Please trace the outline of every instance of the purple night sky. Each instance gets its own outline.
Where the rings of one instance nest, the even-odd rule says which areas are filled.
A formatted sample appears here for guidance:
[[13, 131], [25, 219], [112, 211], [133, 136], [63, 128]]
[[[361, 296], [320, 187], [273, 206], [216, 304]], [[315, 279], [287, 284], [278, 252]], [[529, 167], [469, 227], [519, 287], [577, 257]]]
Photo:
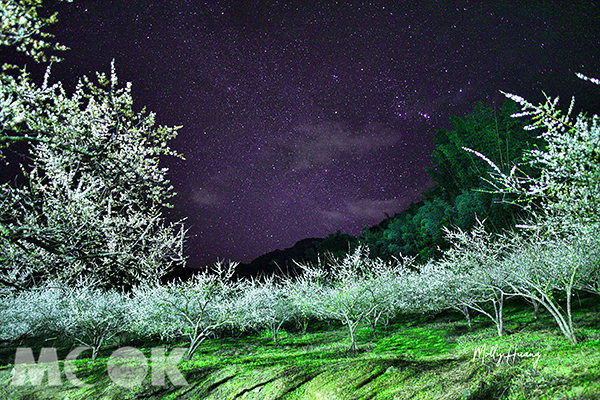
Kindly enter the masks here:
[[575, 71], [600, 78], [600, 8], [593, 2], [535, 1], [398, 1], [348, 4], [344, 2], [287, 2], [78, 0], [53, 6], [59, 13], [59, 22], [50, 28], [59, 42], [70, 47], [63, 62], [53, 66], [53, 76], [74, 87], [74, 77], [108, 71], [114, 58], [120, 80], [133, 82], [135, 105], [156, 112], [159, 125], [184, 125], [173, 145], [187, 160], [164, 159], [177, 193], [169, 219], [187, 218], [189, 266], [200, 267], [221, 258], [247, 262], [263, 253], [292, 246], [296, 241], [310, 237], [323, 237], [338, 230], [354, 235], [420, 199], [421, 192], [433, 185], [427, 174], [436, 129], [449, 128], [449, 114], [463, 116], [477, 101], [499, 105], [503, 98], [499, 90], [516, 93], [534, 102], [543, 101], [542, 90], [553, 96], [561, 94], [565, 108], [572, 93], [583, 107], [599, 97], [596, 86], [578, 81]]

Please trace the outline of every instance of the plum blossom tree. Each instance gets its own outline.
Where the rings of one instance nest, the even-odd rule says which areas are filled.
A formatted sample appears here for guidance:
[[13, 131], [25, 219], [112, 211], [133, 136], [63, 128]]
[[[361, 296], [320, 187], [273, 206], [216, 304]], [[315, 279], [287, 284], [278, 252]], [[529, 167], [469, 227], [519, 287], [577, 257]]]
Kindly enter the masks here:
[[22, 291], [10, 290], [3, 290], [0, 296], [0, 340], [15, 341], [28, 337], [46, 336], [63, 334], [57, 323], [66, 317], [65, 296], [67, 289], [61, 283], [47, 281], [39, 286]]
[[297, 265], [300, 270], [302, 270], [302, 274], [294, 278], [289, 277], [284, 282], [284, 289], [287, 295], [291, 305], [294, 309], [295, 318], [302, 327], [302, 333], [305, 334], [308, 327], [309, 320], [317, 315], [314, 311], [314, 305], [312, 301], [315, 289], [321, 285], [325, 284], [327, 277], [327, 272], [322, 267], [305, 264], [298, 264]]
[[420, 267], [418, 273], [414, 273], [409, 276], [410, 287], [413, 294], [413, 306], [414, 311], [430, 311], [437, 312], [449, 309], [453, 309], [463, 314], [469, 328], [472, 329], [472, 324], [470, 312], [471, 296], [461, 274], [446, 267], [439, 262], [430, 259], [428, 262]]
[[[542, 305], [552, 314], [568, 342], [577, 343], [571, 311], [571, 299], [574, 288], [593, 288], [597, 283], [598, 262], [593, 247], [586, 241], [595, 240], [600, 224], [598, 210], [600, 202], [600, 124], [598, 115], [588, 116], [582, 112], [573, 118], [574, 97], [566, 114], [558, 108], [558, 98], [552, 99], [546, 95], [546, 103], [536, 106], [519, 96], [504, 93], [508, 97], [521, 105], [522, 111], [513, 117], [530, 117], [532, 122], [526, 129], [542, 129], [539, 138], [545, 142], [545, 146], [525, 153], [525, 159], [528, 164], [538, 169], [539, 175], [525, 174], [516, 164], [507, 175], [484, 155], [469, 148], [464, 149], [477, 155], [495, 169], [490, 181], [499, 193], [510, 193], [518, 196], [517, 201], [531, 212], [530, 223], [518, 226], [533, 231], [520, 250], [516, 249], [505, 265], [512, 273], [507, 281], [513, 294], [522, 296]], [[562, 307], [554, 296], [554, 292], [561, 292], [566, 298], [566, 307]], [[577, 74], [580, 79], [599, 85], [600, 80]]]
[[[161, 212], [174, 192], [166, 177], [167, 169], [159, 167], [159, 157], [166, 155], [176, 155], [166, 143], [177, 134], [177, 127], [155, 127], [154, 114], [134, 111], [130, 83], [119, 85], [113, 62], [109, 76], [98, 74], [96, 84], [86, 77], [82, 77], [73, 94], [68, 94], [60, 82], [50, 83], [50, 67], [40, 84], [34, 83], [26, 70], [14, 71], [8, 65], [0, 76], [0, 151], [17, 143], [24, 143], [24, 155], [31, 163], [21, 166], [21, 177], [0, 185], [0, 285], [24, 288], [35, 284], [35, 279], [42, 278], [72, 283], [81, 275], [103, 279], [105, 286], [131, 285], [141, 280], [162, 275], [175, 266], [184, 263], [183, 250], [184, 229], [181, 224], [167, 223]], [[44, 51], [51, 47], [41, 29], [47, 23], [54, 22], [56, 18], [40, 19], [37, 13], [40, 2], [31, 0], [13, 1], [3, 0], [0, 9], [3, 24], [0, 41], [3, 45], [12, 45], [39, 60], [44, 60]]]
[[366, 315], [366, 319], [371, 325], [373, 339], [376, 339], [376, 330], [379, 323], [382, 322], [386, 330], [391, 319], [395, 317], [398, 313], [412, 309], [414, 299], [411, 295], [411, 289], [407, 286], [410, 284], [414, 259], [409, 257], [401, 257], [387, 263], [380, 259], [370, 260], [372, 259], [365, 260], [368, 265], [368, 274], [364, 277], [367, 290], [368, 302], [375, 306], [370, 313]]
[[[503, 314], [504, 302], [507, 296], [507, 284], [508, 274], [502, 262], [513, 246], [508, 235], [493, 235], [485, 230], [484, 223], [478, 220], [476, 225], [471, 232], [466, 232], [459, 229], [455, 230], [446, 229], [446, 237], [452, 246], [445, 252], [439, 263], [440, 267], [449, 271], [446, 277], [444, 290], [453, 303], [452, 307], [460, 310], [465, 314], [465, 307], [476, 311], [490, 318], [496, 324], [498, 336], [502, 336], [504, 332], [503, 325]], [[484, 305], [490, 303], [494, 311], [490, 313]]]
[[520, 245], [505, 261], [503, 265], [509, 275], [506, 281], [510, 293], [536, 302], [546, 308], [553, 317], [562, 333], [571, 344], [577, 344], [576, 326], [573, 321], [572, 310], [572, 298], [576, 288], [589, 284], [590, 272], [596, 271], [600, 258], [600, 234], [597, 226], [580, 226], [577, 233], [564, 234], [559, 236], [549, 236], [536, 232], [526, 239], [522, 239]]
[[157, 282], [153, 283], [144, 283], [133, 288], [132, 305], [132, 315], [130, 329], [133, 333], [144, 336], [158, 336], [162, 340], [172, 340], [182, 336], [188, 338], [189, 345], [185, 359], [189, 360], [204, 340], [226, 325], [234, 323], [236, 319], [235, 312], [239, 294], [239, 285], [231, 281], [237, 263], [227, 263], [219, 261], [211, 269], [195, 275], [187, 281], [172, 282], [166, 285], [161, 285]]
[[328, 273], [324, 274], [315, 267], [306, 265], [301, 265], [305, 275], [313, 280], [307, 282], [310, 288], [308, 300], [310, 305], [312, 314], [320, 319], [338, 320], [348, 328], [350, 339], [350, 351], [356, 351], [355, 334], [357, 327], [371, 313], [379, 306], [373, 302], [368, 290], [369, 280], [369, 260], [366, 254], [367, 250], [365, 246], [359, 246], [354, 252], [346, 255], [342, 260], [336, 259], [331, 260]]
[[262, 280], [251, 280], [242, 282], [240, 289], [241, 294], [237, 299], [236, 325], [242, 328], [250, 328], [258, 330], [266, 327], [271, 333], [273, 341], [277, 346], [278, 342], [278, 334], [283, 324], [291, 320], [295, 317], [296, 310], [283, 285], [276, 283], [273, 277], [269, 277]]
[[124, 332], [129, 321], [130, 311], [130, 305], [127, 295], [114, 289], [102, 290], [96, 283], [83, 279], [78, 281], [71, 287], [64, 286], [63, 317], [53, 322], [62, 334], [92, 349], [92, 359], [96, 359], [99, 351], [103, 345], [120, 333]]

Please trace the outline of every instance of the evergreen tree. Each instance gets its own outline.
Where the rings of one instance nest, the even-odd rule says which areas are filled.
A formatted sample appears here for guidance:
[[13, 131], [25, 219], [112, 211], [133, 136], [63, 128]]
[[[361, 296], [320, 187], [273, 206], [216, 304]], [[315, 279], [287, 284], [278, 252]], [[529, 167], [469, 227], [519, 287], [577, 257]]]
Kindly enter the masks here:
[[435, 167], [429, 171], [437, 182], [437, 186], [424, 194], [426, 200], [412, 205], [410, 209], [389, 218], [379, 231], [365, 231], [360, 240], [367, 244], [373, 253], [385, 258], [390, 258], [401, 254], [415, 257], [420, 263], [439, 256], [448, 246], [443, 234], [443, 229], [457, 227], [467, 232], [476, 225], [477, 219], [482, 220], [491, 231], [498, 232], [515, 225], [522, 211], [509, 203], [513, 198], [507, 193], [493, 193], [493, 187], [483, 179], [493, 168], [485, 161], [461, 148], [467, 144], [475, 149], [486, 149], [492, 159], [507, 173], [514, 163], [522, 161], [523, 152], [535, 145], [538, 140], [532, 132], [524, 129], [524, 124], [510, 117], [519, 110], [515, 102], [507, 101], [499, 110], [479, 104], [463, 118], [451, 117], [454, 130], [439, 130], [437, 138], [437, 145], [432, 155]]

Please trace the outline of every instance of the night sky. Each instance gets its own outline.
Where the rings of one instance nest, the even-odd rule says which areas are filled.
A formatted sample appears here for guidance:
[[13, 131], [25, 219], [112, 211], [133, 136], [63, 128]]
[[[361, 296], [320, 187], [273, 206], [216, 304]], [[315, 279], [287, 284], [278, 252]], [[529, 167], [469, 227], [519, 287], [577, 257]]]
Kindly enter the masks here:
[[356, 3], [321, 1], [319, 5], [302, 2], [99, 0], [83, 0], [56, 5], [60, 21], [50, 29], [60, 43], [70, 46], [63, 63], [53, 66], [53, 76], [73, 88], [77, 76], [109, 71], [111, 59], [115, 59], [119, 80], [133, 82], [135, 105], [156, 112], [158, 124], [183, 126], [173, 145], [187, 160], [164, 159], [177, 193], [169, 219], [185, 218], [189, 231], [188, 248], [189, 266], [200, 267], [222, 258], [246, 262], [268, 251], [290, 247], [298, 240], [310, 237], [324, 237], [338, 230], [354, 235], [419, 200], [422, 192], [434, 184], [427, 174], [436, 129], [449, 128], [449, 114], [464, 116], [478, 101], [497, 106], [504, 100], [499, 90], [513, 92], [535, 102], [543, 101], [542, 89], [551, 95], [562, 95], [565, 109], [572, 93], [582, 106], [593, 107], [599, 96], [598, 88], [575, 78], [575, 71], [600, 78], [600, 10], [595, 2], [493, 1], [407, 1]]

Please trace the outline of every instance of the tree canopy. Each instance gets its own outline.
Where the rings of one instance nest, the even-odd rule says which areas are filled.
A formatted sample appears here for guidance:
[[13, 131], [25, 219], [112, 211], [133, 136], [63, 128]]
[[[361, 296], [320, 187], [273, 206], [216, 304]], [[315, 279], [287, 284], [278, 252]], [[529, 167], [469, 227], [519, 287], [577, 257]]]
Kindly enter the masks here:
[[[0, 185], [0, 246], [2, 250], [0, 281], [3, 285], [28, 286], [34, 278], [47, 277], [69, 282], [82, 275], [91, 275], [102, 280], [107, 285], [130, 285], [143, 278], [159, 278], [175, 265], [184, 263], [183, 252], [184, 229], [181, 224], [166, 223], [161, 210], [169, 206], [168, 199], [174, 194], [167, 178], [167, 169], [159, 167], [159, 157], [163, 155], [177, 156], [166, 143], [176, 135], [178, 127], [155, 126], [155, 114], [134, 111], [130, 83], [120, 85], [113, 62], [109, 75], [99, 73], [95, 82], [86, 77], [81, 78], [73, 94], [68, 94], [60, 82], [51, 83], [51, 71], [49, 66], [41, 83], [36, 83], [25, 70], [5, 65], [0, 78], [1, 129], [0, 142], [3, 153], [18, 142], [27, 164], [20, 166], [21, 178]], [[38, 1], [2, 2], [2, 19], [7, 28], [2, 30], [2, 45], [11, 45], [40, 61], [47, 60], [43, 50], [53, 47], [48, 43], [30, 40], [35, 37], [48, 38], [41, 29], [45, 24], [55, 22], [55, 16], [43, 20], [37, 16]]]

